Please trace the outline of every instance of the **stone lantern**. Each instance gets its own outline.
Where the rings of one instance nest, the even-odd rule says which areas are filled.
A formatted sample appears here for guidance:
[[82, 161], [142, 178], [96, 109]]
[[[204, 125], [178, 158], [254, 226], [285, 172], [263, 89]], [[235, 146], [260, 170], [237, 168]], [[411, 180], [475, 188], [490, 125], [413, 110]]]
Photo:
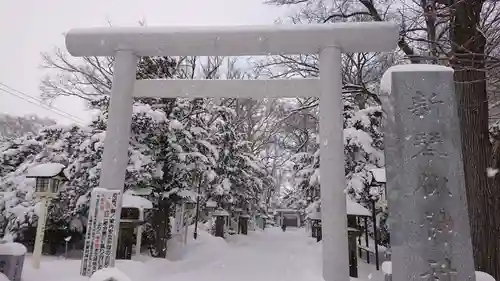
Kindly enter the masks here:
[[[118, 259], [132, 259], [132, 252], [134, 241], [135, 243], [135, 255], [140, 256], [142, 237], [142, 226], [145, 222], [144, 217], [144, 211], [148, 209], [152, 209], [153, 205], [151, 201], [134, 193], [133, 191], [126, 191], [122, 198], [122, 205], [120, 219], [120, 229], [118, 239], [116, 257]], [[134, 233], [135, 235], [135, 242], [134, 239]]]
[[35, 194], [40, 200], [40, 204], [38, 216], [37, 228], [34, 248], [32, 262], [33, 260], [33, 265], [36, 269], [40, 268], [40, 259], [41, 259], [44, 234], [48, 207], [50, 200], [58, 195], [61, 184], [67, 180], [63, 172], [65, 165], [58, 163], [44, 163], [30, 168], [27, 173], [26, 178], [35, 178]]
[[224, 238], [224, 228], [225, 222], [227, 217], [229, 217], [229, 213], [225, 210], [221, 208], [218, 208], [218, 209], [214, 211], [213, 215], [216, 219], [215, 224], [215, 236]]
[[[198, 203], [190, 197], [185, 197], [176, 202], [175, 211], [175, 223], [172, 232], [173, 237], [178, 240], [179, 243], [183, 244], [187, 243], [187, 226], [188, 222], [187, 219], [193, 215], [197, 215], [195, 213]], [[198, 229], [197, 223], [198, 219], [196, 216], [195, 221], [195, 228], [192, 234], [197, 237], [197, 227]]]
[[239, 216], [238, 225], [238, 233], [240, 233], [244, 235], [247, 235], [248, 233], [248, 222], [250, 218], [250, 215], [246, 214], [243, 214]]
[[191, 212], [196, 209], [197, 203], [196, 201], [191, 199], [192, 198], [186, 198], [180, 203], [185, 205], [185, 208], [186, 210]]
[[311, 233], [312, 238], [316, 238], [317, 242], [321, 241], [322, 239], [321, 218], [321, 209], [319, 205], [316, 205], [315, 207], [311, 209], [307, 216], [308, 223], [310, 227]]
[[54, 163], [48, 163], [44, 164], [38, 165], [28, 170], [28, 175], [27, 173], [26, 178], [35, 178], [36, 182], [35, 187], [35, 195], [40, 198], [47, 197], [51, 198], [56, 197], [59, 192], [60, 185], [63, 181], [67, 180], [63, 172], [65, 168], [64, 164]]
[[206, 211], [210, 214], [214, 212], [216, 210], [217, 206], [217, 202], [210, 199], [206, 202], [206, 206], [205, 207]]
[[233, 209], [231, 218], [232, 217], [234, 217], [234, 223], [233, 220], [229, 220], [229, 225], [228, 225], [230, 233], [231, 234], [239, 234], [240, 232], [240, 216], [242, 215], [243, 211], [243, 209], [239, 207], [237, 207]]

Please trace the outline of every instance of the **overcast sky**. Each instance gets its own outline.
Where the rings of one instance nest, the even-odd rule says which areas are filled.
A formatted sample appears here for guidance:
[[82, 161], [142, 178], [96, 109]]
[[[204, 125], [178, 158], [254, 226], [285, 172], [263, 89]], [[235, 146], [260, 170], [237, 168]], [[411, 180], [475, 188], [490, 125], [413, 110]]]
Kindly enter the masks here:
[[[139, 20], [145, 20], [149, 26], [166, 25], [230, 25], [253, 24], [272, 24], [275, 19], [286, 15], [286, 10], [262, 4], [263, 0], [100, 0], [0, 0], [0, 69], [0, 82], [5, 84], [25, 94], [38, 98], [39, 94], [38, 86], [44, 72], [39, 68], [41, 61], [40, 52], [47, 52], [57, 46], [64, 47], [63, 33], [74, 27], [107, 26], [109, 21], [116, 26], [136, 26]], [[0, 112], [15, 115], [34, 114], [51, 117], [62, 123], [71, 123], [72, 121], [4, 92], [0, 90]], [[67, 98], [60, 98], [53, 105], [86, 121], [90, 120], [90, 114], [85, 112], [82, 100]], [[5, 89], [0, 83], [0, 89]]]

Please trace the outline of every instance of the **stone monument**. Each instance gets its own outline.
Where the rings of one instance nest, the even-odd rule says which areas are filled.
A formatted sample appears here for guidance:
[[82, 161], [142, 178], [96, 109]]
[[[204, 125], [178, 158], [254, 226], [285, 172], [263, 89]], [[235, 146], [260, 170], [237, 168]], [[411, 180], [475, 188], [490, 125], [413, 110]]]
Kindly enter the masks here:
[[399, 281], [425, 281], [429, 280], [452, 281], [460, 281], [475, 280], [475, 275], [465, 192], [460, 131], [453, 79], [453, 70], [447, 67], [432, 65], [402, 65], [390, 68], [382, 80], [382, 89], [385, 114], [385, 142], [389, 215], [389, 225], [391, 236], [392, 264], [392, 279]]

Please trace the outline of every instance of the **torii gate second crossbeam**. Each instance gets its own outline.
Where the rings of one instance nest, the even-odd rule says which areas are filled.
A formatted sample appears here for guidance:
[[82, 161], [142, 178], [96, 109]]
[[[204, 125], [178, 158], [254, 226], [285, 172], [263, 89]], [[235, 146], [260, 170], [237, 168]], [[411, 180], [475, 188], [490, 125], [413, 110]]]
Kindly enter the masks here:
[[[325, 281], [349, 281], [345, 185], [342, 106], [341, 93], [341, 52], [383, 52], [393, 50], [397, 44], [399, 29], [396, 24], [385, 22], [354, 23], [214, 27], [114, 27], [79, 29], [71, 30], [66, 37], [67, 50], [74, 56], [115, 56], [115, 61], [108, 124], [105, 142], [100, 183], [101, 188], [123, 191], [126, 167], [128, 162], [128, 149], [133, 101], [133, 97], [235, 97], [259, 99], [264, 98], [310, 96], [320, 97], [320, 123], [321, 155], [320, 160], [323, 239], [323, 276]], [[263, 80], [135, 80], [137, 61], [139, 56], [220, 56], [275, 55], [280, 54], [319, 54], [320, 68], [320, 79]], [[117, 237], [115, 234], [111, 259], [113, 263]], [[115, 211], [120, 214], [120, 207]]]

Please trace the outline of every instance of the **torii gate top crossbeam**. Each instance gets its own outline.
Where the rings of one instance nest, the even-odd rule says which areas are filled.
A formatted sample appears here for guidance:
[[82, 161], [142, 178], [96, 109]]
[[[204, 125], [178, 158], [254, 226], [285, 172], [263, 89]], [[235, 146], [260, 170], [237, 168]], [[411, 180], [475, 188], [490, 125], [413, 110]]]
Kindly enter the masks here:
[[257, 55], [296, 54], [315, 54], [325, 47], [338, 47], [343, 52], [380, 52], [393, 50], [398, 39], [399, 29], [395, 23], [385, 22], [358, 22], [354, 23], [314, 24], [250, 26], [215, 27], [107, 27], [76, 29], [71, 30], [66, 36], [66, 45], [70, 54], [74, 56], [113, 56], [118, 50], [129, 50], [140, 56], [234, 56]]

